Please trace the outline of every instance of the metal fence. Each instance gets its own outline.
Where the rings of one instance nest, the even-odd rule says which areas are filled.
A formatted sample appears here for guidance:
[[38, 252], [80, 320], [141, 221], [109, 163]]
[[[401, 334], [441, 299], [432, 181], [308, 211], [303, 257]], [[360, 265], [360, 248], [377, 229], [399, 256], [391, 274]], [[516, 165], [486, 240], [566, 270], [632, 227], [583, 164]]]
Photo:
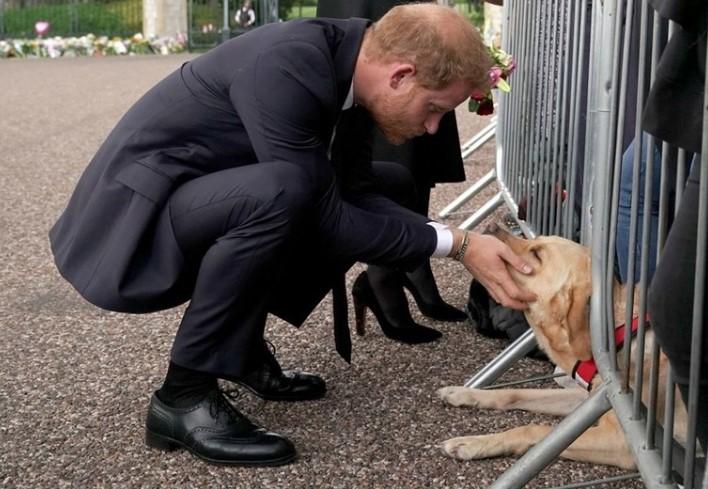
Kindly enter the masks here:
[[188, 0], [188, 41], [190, 50], [199, 50], [208, 49], [215, 46], [219, 43], [246, 32], [251, 28], [279, 20], [279, 0], [254, 0], [252, 4], [256, 21], [251, 27], [245, 28], [237, 24], [235, 14], [243, 4], [243, 0]]
[[[650, 84], [654, 82], [660, 55], [676, 28], [653, 11], [648, 2], [627, 0], [596, 5], [594, 11], [595, 34], [593, 66], [597, 76], [591, 84], [593, 102], [590, 107], [593, 144], [588, 149], [588, 159], [593, 169], [593, 213], [591, 229], [592, 238], [594, 295], [591, 304], [593, 351], [607, 390], [607, 397], [624, 429], [647, 487], [668, 487], [674, 473], [682, 480], [684, 488], [701, 487], [705, 458], [699, 458], [696, 443], [696, 426], [701, 358], [708, 353], [701, 351], [703, 328], [702, 314], [705, 283], [708, 180], [702, 171], [698, 224], [698, 237], [692, 334], [690, 394], [688, 402], [688, 422], [685, 445], [673, 442], [675, 386], [669, 374], [667, 382], [665, 403], [659, 404], [658, 393], [660, 350], [656, 342], [644, 348], [647, 324], [642, 320], [636, 340], [638, 347], [633, 358], [627, 348], [618, 356], [614, 342], [614, 322], [611, 318], [613, 277], [616, 262], [629, 283], [637, 290], [627, 287], [625, 321], [631, 320], [634, 293], [638, 292], [638, 317], [645, 317], [648, 286], [656, 259], [661, 260], [661, 253], [671, 221], [671, 207], [678, 209], [689, 164], [685, 148], [674, 148], [641, 132], [641, 117]], [[621, 228], [628, 228], [627, 261], [621, 264]], [[650, 377], [638, 374], [632, 383], [629, 379], [630, 366], [640, 373], [645, 360], [650, 361]], [[703, 107], [703, 147], [707, 147], [708, 111]], [[708, 151], [693, 161], [704, 169], [708, 161]], [[627, 157], [629, 145], [633, 145], [632, 158]], [[623, 189], [623, 181], [631, 182], [631, 188]], [[660, 412], [665, 412], [663, 419], [655, 419]]]
[[[507, 205], [527, 236], [556, 233], [591, 246], [593, 285], [590, 313], [594, 357], [604, 382], [601, 387], [542, 442], [531, 449], [495, 483], [494, 488], [518, 488], [524, 486], [610, 408], [619, 419], [645, 485], [651, 488], [675, 487], [678, 480], [688, 489], [703, 485], [705, 459], [696, 443], [696, 421], [698, 414], [700, 361], [708, 352], [702, 351], [708, 196], [708, 176], [702, 171], [700, 186], [698, 238], [688, 408], [688, 424], [685, 444], [674, 441], [674, 403], [681, 403], [669, 372], [666, 380], [660, 376], [659, 364], [662, 357], [658, 343], [646, 344], [647, 324], [641, 320], [634, 349], [625, 348], [619, 355], [614, 343], [613, 292], [617, 276], [627, 283], [625, 324], [631, 322], [633, 310], [644, 319], [648, 284], [679, 202], [691, 159], [686, 150], [658, 142], [640, 130], [643, 107], [661, 53], [675, 28], [654, 12], [646, 0], [615, 0], [595, 1], [551, 0], [542, 2], [528, 0], [505, 3], [504, 48], [518, 60], [511, 93], [502, 97], [497, 132], [497, 165], [493, 175], [484, 176], [468, 192], [495, 179], [501, 191], [462, 226], [472, 228], [503, 203]], [[470, 387], [489, 386], [536, 343], [529, 331], [465, 384]], [[703, 147], [708, 147], [708, 108], [704, 107]], [[659, 382], [666, 383], [666, 402], [658, 403]], [[708, 162], [708, 152], [703, 151], [703, 158], [695, 161], [704, 168]], [[630, 381], [630, 366], [639, 373]]]
[[[584, 221], [581, 211], [590, 207], [582, 202], [587, 196], [583, 189], [588, 81], [588, 58], [590, 46], [590, 3], [583, 1], [552, 0], [547, 2], [524, 1], [505, 6], [504, 48], [515, 57], [517, 67], [512, 79], [513, 89], [510, 94], [501, 96], [499, 122], [494, 121], [479, 134], [486, 139], [496, 132], [497, 144], [496, 168], [473, 185], [440, 213], [443, 218], [455, 211], [487, 185], [495, 181], [500, 191], [459, 226], [471, 230], [504, 204], [509, 208], [526, 236], [533, 237], [539, 234], [554, 234], [580, 240]], [[478, 388], [490, 385], [515, 363], [538, 345], [529, 329], [496, 358], [466, 382], [465, 386]]]
[[143, 19], [142, 0], [93, 0], [89, 2], [77, 0], [0, 0], [0, 38], [36, 38], [35, 24], [39, 21], [49, 22], [49, 28], [42, 36], [77, 36], [87, 34], [128, 37], [141, 32]]

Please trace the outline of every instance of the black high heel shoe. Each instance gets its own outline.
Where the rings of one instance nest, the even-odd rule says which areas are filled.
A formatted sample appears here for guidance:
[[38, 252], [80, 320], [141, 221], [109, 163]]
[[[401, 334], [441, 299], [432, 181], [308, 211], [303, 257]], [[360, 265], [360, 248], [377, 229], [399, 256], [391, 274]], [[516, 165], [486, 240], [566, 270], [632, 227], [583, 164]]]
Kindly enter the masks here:
[[467, 314], [463, 311], [447, 303], [438, 295], [438, 300], [434, 302], [426, 302], [416, 285], [406, 274], [402, 274], [402, 283], [405, 288], [409, 290], [415, 301], [421, 313], [425, 316], [438, 321], [455, 322], [462, 322], [467, 320]]
[[405, 308], [398, 308], [395, 314], [387, 316], [376, 297], [370, 283], [366, 272], [362, 272], [356, 279], [352, 288], [352, 294], [354, 307], [356, 331], [358, 335], [364, 335], [366, 323], [366, 308], [371, 309], [379, 324], [385, 336], [394, 340], [409, 344], [417, 344], [435, 341], [443, 335], [439, 331], [415, 323], [409, 313], [406, 304]]

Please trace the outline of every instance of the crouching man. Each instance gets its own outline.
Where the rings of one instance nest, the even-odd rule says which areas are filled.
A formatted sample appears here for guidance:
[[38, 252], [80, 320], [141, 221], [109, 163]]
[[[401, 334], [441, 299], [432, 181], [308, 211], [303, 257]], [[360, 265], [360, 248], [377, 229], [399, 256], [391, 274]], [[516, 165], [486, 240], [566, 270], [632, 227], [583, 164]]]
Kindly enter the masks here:
[[240, 383], [264, 399], [293, 401], [319, 398], [326, 393], [325, 381], [316, 375], [282, 369], [262, 338], [269, 312], [299, 326], [328, 291], [335, 291], [335, 344], [348, 361], [351, 350], [343, 305], [343, 274], [356, 261], [412, 268], [433, 256], [456, 257], [503, 304], [519, 308], [534, 297], [516, 287], [506, 266], [524, 270], [525, 264], [496, 238], [431, 225], [425, 217], [407, 210], [379, 194], [373, 180], [370, 154], [365, 143], [375, 123], [394, 144], [437, 129], [441, 117], [464, 101], [475, 89], [487, 89], [490, 61], [476, 29], [452, 9], [428, 3], [395, 7], [375, 24], [363, 20], [305, 19], [263, 26], [223, 44], [185, 64], [146, 93], [117, 124], [82, 175], [68, 205], [49, 235], [58, 270], [89, 302], [109, 310], [136, 313], [158, 311], [189, 301], [175, 337], [164, 385], [153, 395], [148, 411], [146, 438], [148, 445], [166, 449], [182, 447], [206, 461], [225, 464], [272, 465], [293, 461], [297, 451], [287, 438], [254, 425], [230, 403], [217, 386], [218, 377]]

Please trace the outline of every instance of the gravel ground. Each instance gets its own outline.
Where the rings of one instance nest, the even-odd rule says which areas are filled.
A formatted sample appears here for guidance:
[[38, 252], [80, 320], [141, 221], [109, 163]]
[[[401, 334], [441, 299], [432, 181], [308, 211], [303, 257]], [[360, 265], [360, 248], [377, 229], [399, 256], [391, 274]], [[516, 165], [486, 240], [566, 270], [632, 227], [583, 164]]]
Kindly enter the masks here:
[[[134, 488], [383, 488], [485, 488], [514, 461], [510, 458], [464, 463], [444, 457], [436, 445], [452, 436], [499, 431], [524, 423], [552, 421], [541, 416], [515, 412], [505, 414], [445, 407], [435, 396], [436, 388], [462, 383], [502, 350], [505, 343], [477, 336], [467, 324], [436, 323], [416, 315], [419, 321], [443, 330], [445, 336], [433, 345], [408, 346], [388, 341], [374, 323], [364, 337], [354, 337], [353, 365], [347, 366], [333, 350], [330, 304], [326, 298], [300, 330], [270, 319], [267, 334], [276, 346], [281, 364], [320, 373], [326, 380], [330, 391], [323, 400], [289, 404], [263, 402], [243, 391], [236, 405], [258, 422], [293, 439], [299, 450], [298, 462], [284, 467], [263, 469], [229, 468], [206, 465], [184, 452], [164, 453], [147, 449], [143, 443], [144, 414], [151, 392], [160, 386], [181, 308], [150, 315], [125, 315], [102, 311], [83, 301], [53, 268], [46, 232], [58, 216], [83, 168], [122, 113], [149, 87], [189, 58], [189, 54], [166, 57], [36, 60], [2, 60], [0, 66], [0, 400], [0, 487], [24, 488], [107, 487]], [[547, 469], [527, 487], [545, 487], [622, 473], [614, 469], [561, 461]], [[493, 165], [494, 149], [491, 142], [466, 163], [467, 183], [439, 186], [433, 193], [433, 215]], [[470, 278], [457, 263], [442, 259], [433, 263], [443, 296], [455, 306], [463, 307]], [[548, 364], [524, 359], [504, 378], [518, 378], [552, 371]], [[463, 142], [489, 121], [460, 109], [459, 118]], [[466, 209], [477, 207], [495, 192], [490, 187]], [[614, 487], [644, 487], [637, 481]], [[348, 276], [351, 281], [362, 267], [357, 265]]]

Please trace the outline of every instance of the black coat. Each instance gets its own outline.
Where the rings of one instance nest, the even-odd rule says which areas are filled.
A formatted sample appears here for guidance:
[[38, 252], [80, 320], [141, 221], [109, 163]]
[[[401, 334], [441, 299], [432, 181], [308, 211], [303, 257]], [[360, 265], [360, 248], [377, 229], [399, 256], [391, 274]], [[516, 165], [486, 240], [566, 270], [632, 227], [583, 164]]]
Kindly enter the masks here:
[[[49, 235], [58, 270], [87, 300], [108, 310], [146, 312], [172, 307], [189, 299], [181, 283], [185, 262], [165, 214], [165, 205], [173, 191], [182, 183], [224, 169], [270, 161], [288, 161], [306, 170], [322, 211], [316, 226], [318, 243], [336, 251], [343, 262], [363, 261], [413, 266], [428, 258], [435, 248], [436, 236], [426, 219], [377, 196], [365, 193], [372, 186], [361, 183], [371, 176], [370, 162], [363, 158], [352, 160], [365, 168], [351, 173], [341, 182], [326, 155], [331, 135], [352, 82], [353, 70], [367, 22], [363, 20], [335, 21], [308, 19], [263, 26], [227, 42], [184, 65], [146, 93], [117, 124], [82, 175], [68, 205]], [[278, 314], [294, 323], [301, 322], [327, 291], [328, 286], [315, 278], [329, 276], [313, 256], [312, 273], [299, 287], [308, 300], [293, 300]], [[348, 200], [341, 199], [340, 186], [347, 184], [353, 189]]]
[[653, 84], [646, 105], [642, 121], [644, 130], [665, 141], [695, 153], [701, 153], [706, 52], [706, 28], [708, 21], [708, 2], [704, 0], [652, 0], [653, 5], [659, 15], [675, 21], [678, 25], [662, 54]]
[[[372, 155], [375, 160], [399, 162], [409, 168], [420, 187], [426, 185], [432, 187], [436, 183], [465, 181], [465, 175], [455, 114], [451, 112], [445, 115], [436, 134], [420, 136], [399, 146], [391, 145], [378, 130], [374, 131], [372, 143]], [[317, 17], [342, 18], [359, 17], [376, 20], [383, 16], [386, 12], [396, 5], [415, 2], [410, 0], [318, 0]]]

